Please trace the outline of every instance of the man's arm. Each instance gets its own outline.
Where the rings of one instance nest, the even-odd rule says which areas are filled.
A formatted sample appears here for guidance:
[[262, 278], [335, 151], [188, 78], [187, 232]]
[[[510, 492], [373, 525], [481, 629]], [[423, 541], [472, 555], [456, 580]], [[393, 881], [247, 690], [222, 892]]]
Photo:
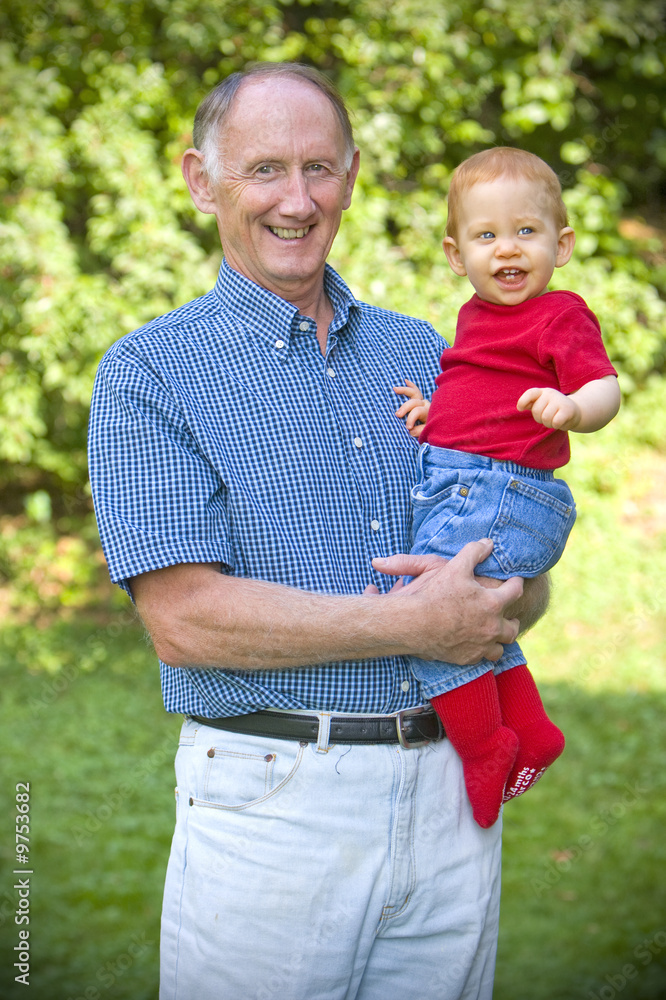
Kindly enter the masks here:
[[394, 556], [374, 563], [381, 572], [415, 575], [411, 584], [385, 595], [321, 595], [267, 582], [225, 576], [212, 564], [186, 564], [152, 571], [132, 579], [131, 588], [139, 611], [161, 659], [173, 667], [205, 667], [246, 670], [291, 668], [343, 660], [409, 654], [463, 664], [476, 662], [483, 657], [496, 661], [502, 653], [502, 645], [514, 641], [520, 624], [506, 611], [522, 596], [522, 581], [517, 577], [487, 588], [474, 575], [474, 567], [491, 553], [491, 541], [471, 542], [449, 563], [435, 556]]

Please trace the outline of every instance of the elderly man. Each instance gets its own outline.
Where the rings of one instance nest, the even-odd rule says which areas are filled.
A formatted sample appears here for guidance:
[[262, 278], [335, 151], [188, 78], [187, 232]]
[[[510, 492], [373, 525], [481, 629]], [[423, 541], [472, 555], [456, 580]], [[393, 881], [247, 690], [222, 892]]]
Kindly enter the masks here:
[[[491, 549], [488, 540], [470, 544], [452, 562], [401, 555], [408, 547], [409, 488], [414, 478], [416, 443], [395, 415], [398, 403], [392, 388], [408, 377], [426, 389], [436, 373], [442, 341], [429, 324], [358, 303], [326, 260], [359, 170], [359, 157], [343, 102], [323, 77], [302, 65], [261, 65], [225, 80], [196, 112], [194, 147], [184, 153], [183, 172], [196, 207], [216, 217], [225, 257], [214, 290], [116, 342], [100, 364], [93, 401], [90, 448], [96, 510], [111, 576], [132, 595], [160, 657], [165, 708], [185, 715], [177, 758], [177, 821], [166, 881], [162, 926], [161, 1000], [346, 1000], [410, 996], [445, 999], [491, 997], [499, 905], [500, 822], [485, 831], [473, 822], [457, 759], [408, 668], [406, 654], [464, 663], [497, 657], [518, 631], [515, 605], [523, 586], [516, 578], [492, 589], [474, 577], [474, 567]], [[538, 586], [524, 605], [534, 617], [546, 600]], [[391, 587], [391, 575], [414, 575], [408, 587]]]

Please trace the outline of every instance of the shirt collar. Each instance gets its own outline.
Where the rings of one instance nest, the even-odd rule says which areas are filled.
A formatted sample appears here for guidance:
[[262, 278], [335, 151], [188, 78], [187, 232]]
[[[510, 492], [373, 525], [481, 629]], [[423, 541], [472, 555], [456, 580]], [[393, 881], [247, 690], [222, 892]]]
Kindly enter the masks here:
[[[227, 314], [231, 315], [250, 333], [272, 350], [280, 342], [282, 351], [287, 352], [293, 337], [316, 334], [312, 320], [307, 328], [301, 329], [306, 320], [295, 306], [235, 271], [223, 257], [214, 291], [215, 295]], [[334, 318], [329, 329], [330, 334], [339, 334], [347, 325], [351, 310], [359, 310], [360, 306], [344, 281], [330, 265], [325, 264], [324, 287], [334, 309]]]

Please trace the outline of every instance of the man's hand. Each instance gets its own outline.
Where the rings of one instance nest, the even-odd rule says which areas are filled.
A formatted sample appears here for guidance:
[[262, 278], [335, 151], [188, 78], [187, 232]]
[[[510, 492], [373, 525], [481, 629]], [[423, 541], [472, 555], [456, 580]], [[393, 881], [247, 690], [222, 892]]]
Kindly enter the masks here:
[[300, 668], [344, 660], [359, 660], [409, 654], [467, 665], [484, 657], [495, 660], [502, 654], [502, 643], [512, 642], [518, 631], [516, 604], [524, 588], [519, 578], [501, 582], [474, 576], [474, 567], [492, 551], [491, 541], [469, 543], [450, 563], [436, 556], [398, 555], [374, 561], [377, 569], [388, 574], [415, 576], [408, 586], [399, 581], [387, 595], [375, 596], [376, 588], [368, 587], [363, 595], [318, 594], [269, 582], [228, 576], [215, 564], [183, 564], [150, 571], [131, 580], [135, 602], [161, 659], [172, 666], [251, 670]]
[[463, 665], [478, 662], [482, 657], [496, 662], [503, 653], [503, 645], [515, 641], [519, 630], [519, 619], [505, 617], [506, 609], [521, 597], [523, 590], [523, 579], [515, 577], [491, 587], [485, 586], [474, 574], [474, 568], [492, 552], [492, 541], [485, 539], [467, 544], [450, 562], [434, 555], [417, 556], [400, 554], [373, 560], [373, 566], [382, 573], [413, 576], [411, 583], [384, 596], [384, 600], [394, 602], [395, 614], [402, 614], [406, 608], [410, 608], [412, 628], [407, 647], [412, 654], [428, 660], [443, 660]]
[[408, 396], [408, 400], [395, 412], [398, 418], [406, 417], [405, 424], [411, 436], [419, 437], [426, 421], [430, 406], [430, 401], [426, 400], [416, 385], [409, 380], [405, 380], [407, 385], [394, 387], [396, 394]]

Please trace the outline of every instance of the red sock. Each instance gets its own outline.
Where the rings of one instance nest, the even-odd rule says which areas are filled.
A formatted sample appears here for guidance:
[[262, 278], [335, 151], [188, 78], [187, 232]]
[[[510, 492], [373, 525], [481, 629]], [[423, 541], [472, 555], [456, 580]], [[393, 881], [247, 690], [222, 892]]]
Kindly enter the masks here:
[[503, 725], [494, 675], [490, 671], [480, 677], [455, 689], [432, 698], [431, 703], [442, 721], [446, 734], [462, 761], [466, 788], [476, 822], [483, 828], [491, 826], [498, 818], [507, 779], [515, 759], [519, 740], [512, 731]]
[[536, 783], [550, 764], [562, 753], [565, 743], [563, 734], [547, 716], [535, 683], [526, 665], [520, 665], [500, 673], [496, 678], [503, 723], [517, 734], [519, 741], [518, 753], [508, 778], [503, 801], [507, 801], [525, 792]]

